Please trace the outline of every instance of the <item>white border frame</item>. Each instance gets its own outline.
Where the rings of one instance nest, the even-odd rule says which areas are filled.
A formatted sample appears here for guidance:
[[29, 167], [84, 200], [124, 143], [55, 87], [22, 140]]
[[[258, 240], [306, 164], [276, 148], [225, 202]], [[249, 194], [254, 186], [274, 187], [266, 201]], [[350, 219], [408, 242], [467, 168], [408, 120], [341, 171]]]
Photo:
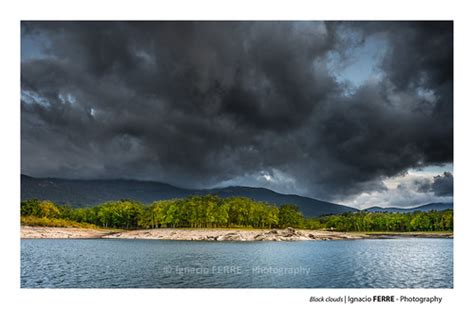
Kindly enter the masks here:
[[[340, 0], [314, 1], [291, 1], [267, 0], [213, 1], [209, 0], [191, 1], [125, 1], [121, 0], [109, 1], [88, 0], [78, 1], [53, 0], [31, 1], [3, 1], [1, 16], [2, 49], [1, 100], [2, 104], [1, 139], [3, 143], [1, 155], [1, 184], [3, 200], [2, 207], [3, 219], [0, 225], [2, 236], [1, 275], [2, 307], [47, 308], [124, 308], [173, 306], [194, 308], [198, 306], [209, 308], [273, 307], [282, 308], [320, 307], [324, 305], [309, 302], [309, 296], [365, 296], [379, 295], [442, 296], [444, 301], [439, 307], [466, 307], [470, 305], [471, 280], [472, 276], [471, 227], [473, 219], [473, 205], [471, 193], [472, 163], [474, 156], [472, 139], [470, 132], [474, 132], [473, 126], [472, 87], [473, 56], [472, 31], [474, 27], [468, 4], [451, 4], [446, 1], [432, 0], [419, 0], [377, 1], [373, 0], [345, 1]], [[205, 20], [420, 20], [454, 20], [454, 113], [455, 117], [454, 158], [455, 192], [454, 289], [220, 289], [74, 289], [70, 290], [54, 289], [20, 289], [20, 252], [18, 204], [20, 193], [20, 20]], [[381, 305], [378, 303], [350, 305], [355, 308]], [[419, 307], [419, 304], [403, 304], [405, 308]], [[331, 304], [331, 307], [345, 307], [340, 304]], [[396, 303], [387, 306], [400, 306]]]

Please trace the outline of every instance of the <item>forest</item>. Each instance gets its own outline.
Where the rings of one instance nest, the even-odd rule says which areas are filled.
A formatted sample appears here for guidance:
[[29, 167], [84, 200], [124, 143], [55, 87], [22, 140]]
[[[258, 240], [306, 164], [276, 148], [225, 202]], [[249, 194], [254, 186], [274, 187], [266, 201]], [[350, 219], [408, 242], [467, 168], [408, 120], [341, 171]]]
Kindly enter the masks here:
[[362, 211], [333, 215], [329, 215], [316, 218], [305, 218], [295, 205], [283, 205], [279, 206], [242, 197], [231, 197], [223, 198], [213, 195], [191, 196], [186, 198], [156, 201], [148, 205], [132, 200], [109, 201], [92, 207], [74, 208], [64, 205], [57, 205], [50, 201], [33, 199], [21, 202], [21, 225], [88, 227], [131, 229], [167, 228], [228, 228], [232, 227], [247, 228], [283, 228], [290, 227], [310, 229], [326, 229], [338, 231], [389, 231], [400, 232], [423, 231], [453, 231], [453, 210], [403, 213], [390, 213], [386, 212], [376, 213]]

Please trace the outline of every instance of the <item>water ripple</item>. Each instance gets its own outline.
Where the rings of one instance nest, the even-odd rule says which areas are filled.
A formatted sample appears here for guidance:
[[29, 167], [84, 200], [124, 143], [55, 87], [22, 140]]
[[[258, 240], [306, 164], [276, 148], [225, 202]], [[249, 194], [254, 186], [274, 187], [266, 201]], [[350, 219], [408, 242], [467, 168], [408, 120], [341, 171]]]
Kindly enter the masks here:
[[[247, 243], [231, 242], [226, 243], [147, 240], [125, 240], [105, 239], [89, 240], [53, 239], [21, 240], [21, 286], [27, 288], [223, 288], [258, 288], [262, 287], [315, 288], [453, 288], [453, 245], [451, 239], [403, 239], [297, 242], [251, 242]], [[288, 273], [283, 270], [309, 268], [309, 273]], [[234, 272], [222, 271], [226, 267], [234, 267]]]

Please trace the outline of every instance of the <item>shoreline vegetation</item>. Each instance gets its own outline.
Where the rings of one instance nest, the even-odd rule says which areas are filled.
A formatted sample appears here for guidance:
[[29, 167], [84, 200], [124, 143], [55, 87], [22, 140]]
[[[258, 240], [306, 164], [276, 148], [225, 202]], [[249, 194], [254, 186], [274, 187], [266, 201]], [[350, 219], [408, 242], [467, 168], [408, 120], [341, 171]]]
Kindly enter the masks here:
[[74, 208], [64, 205], [57, 205], [51, 201], [29, 200], [21, 201], [21, 238], [106, 238], [139, 239], [197, 240], [219, 241], [223, 240], [238, 241], [250, 241], [269, 240], [273, 241], [292, 240], [322, 240], [409, 237], [453, 237], [453, 210], [402, 213], [376, 212], [378, 213], [362, 211], [330, 215], [313, 218], [305, 218], [295, 205], [286, 205], [278, 206], [241, 197], [222, 198], [212, 195], [205, 196], [191, 196], [186, 198], [157, 201], [147, 205], [131, 200], [110, 201], [92, 207]]

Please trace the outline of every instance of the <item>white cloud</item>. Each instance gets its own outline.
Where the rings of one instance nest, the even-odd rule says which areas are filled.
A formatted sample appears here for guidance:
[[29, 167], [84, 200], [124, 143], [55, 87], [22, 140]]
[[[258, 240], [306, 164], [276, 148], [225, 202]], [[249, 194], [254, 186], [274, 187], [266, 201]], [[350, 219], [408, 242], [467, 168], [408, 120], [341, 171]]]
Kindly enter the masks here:
[[452, 172], [452, 164], [442, 166], [432, 166], [421, 169], [410, 169], [405, 174], [384, 179], [383, 182], [388, 190], [378, 191], [364, 192], [358, 195], [338, 200], [334, 202], [362, 209], [375, 206], [384, 207], [412, 207], [434, 202], [453, 202], [452, 196], [436, 196], [434, 192], [419, 190], [420, 185], [424, 183], [432, 184], [435, 176], [439, 175], [446, 171]]

